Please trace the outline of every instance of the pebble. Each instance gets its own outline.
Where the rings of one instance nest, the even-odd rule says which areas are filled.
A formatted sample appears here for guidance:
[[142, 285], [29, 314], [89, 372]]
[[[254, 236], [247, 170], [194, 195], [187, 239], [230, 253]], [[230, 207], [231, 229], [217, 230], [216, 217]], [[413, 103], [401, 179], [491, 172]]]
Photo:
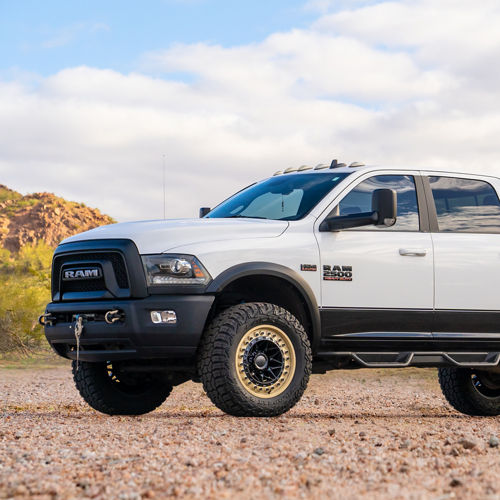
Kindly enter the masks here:
[[489, 439], [488, 443], [491, 448], [495, 448], [499, 446], [500, 442], [500, 441], [496, 435], [492, 435]]
[[411, 445], [411, 441], [407, 439], [403, 441], [402, 441], [400, 445], [400, 448], [403, 449], [408, 449]]
[[464, 438], [463, 438], [458, 441], [458, 443], [465, 449], [472, 449], [476, 447], [477, 445], [478, 444], [474, 441]]

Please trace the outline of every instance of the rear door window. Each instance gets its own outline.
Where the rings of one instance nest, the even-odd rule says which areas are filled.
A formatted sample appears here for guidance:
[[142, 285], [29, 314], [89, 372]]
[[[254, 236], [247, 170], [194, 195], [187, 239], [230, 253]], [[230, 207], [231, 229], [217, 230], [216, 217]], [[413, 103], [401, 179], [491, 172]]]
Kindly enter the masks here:
[[500, 201], [496, 192], [492, 185], [487, 182], [479, 180], [439, 176], [431, 176], [429, 180], [436, 208], [439, 230], [441, 232], [500, 233]]

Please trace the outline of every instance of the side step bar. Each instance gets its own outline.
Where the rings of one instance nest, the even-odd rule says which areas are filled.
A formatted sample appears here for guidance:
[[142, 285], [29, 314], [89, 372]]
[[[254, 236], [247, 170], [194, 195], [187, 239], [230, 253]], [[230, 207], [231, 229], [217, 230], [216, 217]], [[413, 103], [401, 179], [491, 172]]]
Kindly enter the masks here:
[[443, 352], [337, 352], [322, 352], [318, 354], [323, 358], [350, 358], [362, 366], [369, 368], [399, 368], [413, 366], [443, 366], [450, 365], [460, 367], [493, 367], [498, 365], [500, 360], [500, 352], [447, 353]]

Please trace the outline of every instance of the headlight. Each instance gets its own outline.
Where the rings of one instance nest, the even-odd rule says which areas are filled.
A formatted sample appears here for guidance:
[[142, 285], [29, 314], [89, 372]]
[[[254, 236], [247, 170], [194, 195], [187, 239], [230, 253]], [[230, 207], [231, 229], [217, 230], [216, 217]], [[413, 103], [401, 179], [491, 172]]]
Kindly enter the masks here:
[[142, 256], [143, 263], [146, 275], [148, 286], [161, 285], [206, 285], [211, 279], [210, 275], [198, 260], [194, 256], [184, 255], [160, 254], [162, 255], [150, 255]]

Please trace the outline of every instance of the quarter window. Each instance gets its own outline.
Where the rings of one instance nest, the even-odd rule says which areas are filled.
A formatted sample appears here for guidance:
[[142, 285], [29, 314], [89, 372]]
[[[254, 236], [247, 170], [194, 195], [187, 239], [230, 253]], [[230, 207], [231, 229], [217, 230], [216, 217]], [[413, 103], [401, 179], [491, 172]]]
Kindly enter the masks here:
[[372, 211], [372, 196], [374, 191], [378, 189], [392, 189], [396, 191], [397, 195], [397, 220], [395, 225], [391, 227], [383, 227], [379, 226], [356, 228], [353, 230], [373, 230], [373, 229], [385, 231], [389, 230], [404, 231], [419, 231], [419, 218], [418, 205], [414, 177], [405, 175], [381, 175], [372, 177], [362, 182], [353, 189], [339, 204], [339, 210], [338, 215], [343, 216], [357, 213], [368, 212]]
[[432, 176], [429, 180], [436, 208], [439, 230], [441, 232], [500, 233], [500, 201], [494, 188], [488, 183], [484, 181], [450, 177], [444, 177]]

